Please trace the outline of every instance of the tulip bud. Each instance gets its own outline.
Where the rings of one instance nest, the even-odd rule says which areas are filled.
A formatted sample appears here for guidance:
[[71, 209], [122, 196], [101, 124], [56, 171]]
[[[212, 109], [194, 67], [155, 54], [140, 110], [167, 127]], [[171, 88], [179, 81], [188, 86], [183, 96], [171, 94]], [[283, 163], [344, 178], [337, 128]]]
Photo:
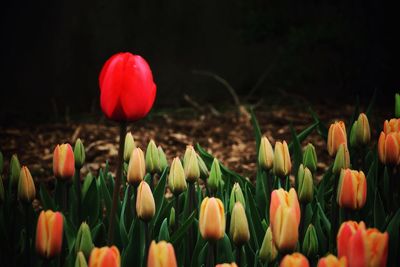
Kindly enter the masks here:
[[131, 132], [128, 132], [125, 137], [124, 146], [124, 151], [123, 155], [124, 161], [128, 163], [130, 160], [131, 155], [133, 151], [136, 147], [133, 136]]
[[44, 258], [49, 259], [53, 258], [61, 253], [62, 246], [63, 232], [63, 215], [59, 212], [54, 212], [50, 210], [45, 211], [41, 211], [38, 219], [36, 233], [36, 250], [38, 254]]
[[367, 183], [365, 175], [362, 171], [356, 171], [348, 169], [342, 169], [340, 176], [337, 195], [337, 202], [341, 208], [348, 208], [354, 210], [358, 210], [365, 206], [366, 201], [367, 191]]
[[160, 166], [160, 159], [158, 150], [154, 140], [151, 140], [148, 145], [146, 151], [146, 167], [148, 172], [153, 174], [155, 173], [159, 173], [161, 169]]
[[108, 247], [107, 246], [100, 248], [94, 247], [90, 255], [89, 263], [89, 267], [120, 267], [120, 254], [118, 248], [115, 246]]
[[160, 241], [157, 243], [153, 240], [151, 243], [149, 250], [148, 255], [147, 267], [176, 267], [177, 265], [176, 257], [175, 255], [174, 248], [171, 243], [167, 243], [166, 241]]
[[168, 167], [168, 162], [165, 154], [161, 146], [158, 146], [158, 150], [160, 161], [160, 166], [161, 172]]
[[369, 143], [370, 139], [370, 128], [367, 116], [363, 113], [361, 113], [358, 118], [354, 123], [351, 129], [350, 136], [350, 145], [353, 147], [366, 145]]
[[318, 252], [318, 239], [317, 234], [315, 228], [312, 224], [310, 224], [307, 229], [305, 234], [303, 242], [302, 249], [303, 254], [307, 256], [308, 258], [312, 258], [316, 256]]
[[238, 183], [235, 183], [233, 187], [231, 192], [230, 199], [229, 210], [231, 214], [233, 209], [233, 208], [236, 202], [240, 202], [243, 206], [244, 208], [246, 207], [245, 202], [244, 196], [240, 186]]
[[213, 197], [211, 198], [206, 197], [201, 204], [199, 218], [199, 226], [200, 232], [203, 238], [203, 239], [216, 241], [224, 237], [226, 223], [224, 210], [224, 206], [221, 200]]
[[346, 145], [345, 144], [341, 144], [337, 152], [333, 166], [332, 171], [335, 174], [339, 174], [341, 171], [341, 169], [345, 169], [350, 167], [350, 159], [349, 152]]
[[400, 133], [394, 132], [393, 132], [386, 134], [383, 132], [381, 132], [378, 142], [378, 155], [381, 162], [386, 165], [390, 165], [393, 166], [398, 164], [400, 160]]
[[312, 145], [314, 144], [309, 143], [306, 147], [303, 156], [303, 165], [306, 167], [314, 174], [317, 169], [317, 157], [315, 147]]
[[198, 160], [200, 173], [200, 177], [204, 179], [207, 179], [205, 178], [209, 177], [209, 171], [202, 158], [197, 154], [196, 155]]
[[136, 186], [143, 180], [146, 173], [145, 161], [143, 151], [139, 148], [135, 148], [132, 153], [130, 159], [128, 167], [127, 178], [129, 184]]
[[0, 175], [3, 173], [4, 161], [3, 155], [1, 151], [0, 152]]
[[342, 224], [337, 235], [337, 243], [338, 257], [346, 257], [348, 262], [348, 266], [386, 266], [388, 251], [388, 243], [389, 237], [387, 232], [383, 233], [379, 232], [376, 228], [371, 228], [367, 229], [364, 222], [359, 223], [352, 221], [348, 221], [343, 223]]
[[18, 197], [20, 201], [27, 203], [31, 203], [35, 199], [36, 193], [35, 185], [33, 179], [29, 170], [25, 165], [21, 168], [18, 186]]
[[86, 267], [88, 266], [84, 255], [82, 251], [78, 251], [77, 256], [76, 258], [74, 267]]
[[81, 140], [81, 139], [78, 138], [76, 141], [74, 148], [74, 149], [75, 167], [79, 169], [82, 167], [85, 161], [85, 149], [83, 144]]
[[260, 166], [266, 171], [272, 169], [274, 160], [274, 152], [271, 144], [266, 136], [263, 136], [261, 139], [258, 156], [258, 160], [259, 166]]
[[275, 151], [273, 165], [273, 170], [275, 175], [281, 177], [285, 177], [290, 174], [291, 168], [292, 167], [291, 162], [290, 156], [288, 148], [286, 141], [282, 141], [284, 142], [282, 143], [278, 141], [275, 145]]
[[236, 263], [235, 262], [229, 263], [231, 264], [227, 263], [219, 264], [215, 265], [215, 267], [238, 267]]
[[175, 157], [171, 165], [171, 167], [168, 180], [168, 184], [171, 191], [176, 195], [178, 195], [183, 192], [186, 191], [187, 187], [187, 183], [186, 183], [184, 170], [180, 161], [179, 157]]
[[73, 177], [75, 170], [75, 166], [74, 153], [70, 144], [63, 144], [61, 145], [57, 145], [54, 151], [53, 158], [53, 171], [56, 178], [63, 180], [69, 180]]
[[318, 263], [317, 267], [347, 267], [347, 261], [346, 257], [344, 257], [340, 258], [340, 260], [335, 256], [331, 254], [329, 254], [329, 255], [320, 259]]
[[396, 118], [400, 118], [400, 94], [396, 93], [395, 96], [395, 116]]
[[331, 125], [328, 132], [327, 149], [330, 156], [334, 156], [336, 153], [338, 149], [341, 144], [345, 144], [347, 147], [347, 138], [345, 125], [343, 121], [339, 121], [332, 124]]
[[299, 167], [298, 174], [298, 185], [299, 201], [303, 203], [309, 203], [312, 201], [313, 197], [313, 177], [311, 172], [307, 167], [303, 167], [302, 163]]
[[169, 222], [169, 227], [170, 229], [174, 229], [175, 223], [175, 210], [173, 206], [170, 211]]
[[275, 190], [271, 193], [270, 216], [271, 228], [273, 236], [273, 239], [277, 248], [281, 252], [285, 252], [294, 250], [297, 244], [298, 238], [298, 230], [300, 222], [300, 208], [296, 192], [292, 187], [288, 192], [282, 189]]
[[0, 176], [0, 206], [4, 201], [5, 197], [4, 193], [5, 194], [4, 190], [3, 179], [1, 175]]
[[245, 210], [243, 206], [240, 202], [236, 202], [232, 211], [231, 217], [230, 228], [230, 234], [232, 238], [234, 244], [239, 247], [245, 244], [250, 238], [249, 228]]
[[263, 240], [262, 245], [260, 249], [259, 256], [262, 262], [264, 263], [268, 263], [273, 262], [276, 258], [278, 254], [278, 252], [274, 242], [272, 234], [271, 227], [268, 227]]
[[210, 175], [208, 179], [208, 186], [211, 191], [216, 192], [218, 189], [221, 184], [222, 186], [223, 181], [222, 180], [222, 174], [221, 172], [219, 163], [217, 159], [215, 157], [214, 159], [211, 168]]
[[137, 192], [136, 209], [138, 218], [146, 222], [150, 221], [153, 217], [155, 213], [155, 204], [153, 195], [151, 190], [148, 184], [144, 181], [142, 181], [139, 186], [137, 190]]
[[78, 231], [77, 237], [75, 243], [75, 253], [82, 252], [83, 252], [86, 258], [89, 258], [92, 248], [93, 250], [94, 245], [93, 243], [89, 226], [84, 222], [83, 222], [80, 227]]
[[395, 132], [399, 132], [400, 130], [400, 119], [398, 118], [393, 118], [389, 120], [385, 120], [383, 130], [384, 133], [387, 134]]
[[188, 145], [190, 146], [187, 146], [186, 151], [184, 157], [184, 169], [186, 178], [188, 182], [195, 182], [200, 176], [200, 172], [199, 165], [197, 157], [197, 154], [192, 146]]
[[10, 161], [10, 181], [12, 185], [12, 187], [16, 187], [18, 184], [19, 179], [20, 175], [21, 167], [18, 158], [16, 154], [13, 154]]
[[286, 255], [281, 262], [279, 266], [282, 267], [309, 267], [309, 263], [306, 257], [301, 254], [296, 252], [290, 255]]

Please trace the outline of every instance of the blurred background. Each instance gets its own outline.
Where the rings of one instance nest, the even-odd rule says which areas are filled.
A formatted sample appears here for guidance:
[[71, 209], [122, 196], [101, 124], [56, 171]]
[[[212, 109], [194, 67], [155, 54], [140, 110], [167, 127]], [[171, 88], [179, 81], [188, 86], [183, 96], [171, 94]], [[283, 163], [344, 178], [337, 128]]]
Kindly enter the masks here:
[[83, 114], [100, 115], [98, 77], [102, 65], [114, 52], [127, 51], [141, 55], [150, 63], [157, 86], [157, 97], [154, 110], [172, 110], [186, 106], [212, 104], [218, 107], [229, 107], [236, 104], [224, 85], [214, 78], [222, 78], [233, 87], [241, 102], [255, 104], [261, 99], [260, 106], [267, 107], [272, 104], [287, 102], [288, 97], [317, 104], [353, 103], [357, 94], [361, 100], [370, 98], [376, 89], [378, 102], [383, 107], [393, 103], [393, 93], [399, 89], [398, 49], [399, 45], [397, 38], [399, 26], [396, 10], [383, 1], [374, 0], [350, 1], [306, 0], [302, 1], [280, 0], [206, 0], [202, 1], [184, 0], [156, 0], [88, 1], [66, 0], [56, 1], [45, 0], [41, 1], [7, 1], [2, 4], [1, 15], [1, 65], [0, 120], [3, 125], [19, 120], [34, 121], [44, 121], [67, 115], [76, 119]]

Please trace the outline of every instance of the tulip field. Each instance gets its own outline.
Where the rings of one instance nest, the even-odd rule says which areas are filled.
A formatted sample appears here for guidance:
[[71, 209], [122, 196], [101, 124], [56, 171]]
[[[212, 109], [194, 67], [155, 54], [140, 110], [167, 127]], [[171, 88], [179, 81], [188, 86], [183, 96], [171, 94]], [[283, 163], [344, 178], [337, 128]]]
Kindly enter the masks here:
[[[236, 266], [245, 267], [268, 266], [369, 267], [400, 266], [400, 95], [394, 96], [393, 114], [389, 114], [375, 125], [374, 96], [364, 110], [358, 103], [349, 116], [337, 121], [325, 121], [310, 108], [311, 123], [300, 130], [295, 124], [288, 124], [290, 134], [286, 140], [271, 139], [260, 129], [265, 129], [251, 108], [247, 109], [241, 121], [251, 128], [253, 151], [251, 173], [242, 174], [243, 168], [233, 168], [221, 159], [221, 154], [199, 142], [187, 142], [175, 156], [167, 146], [157, 145], [157, 131], [151, 139], [145, 136], [147, 131], [140, 132], [149, 142], [140, 146], [134, 138], [135, 125], [149, 113], [155, 100], [157, 88], [149, 65], [143, 57], [127, 53], [118, 53], [106, 61], [99, 75], [100, 103], [105, 118], [118, 126], [112, 138], [118, 150], [101, 163], [99, 171], [89, 172], [88, 147], [79, 136], [72, 142], [57, 141], [53, 147], [48, 147], [52, 167], [45, 171], [52, 174], [49, 179], [39, 181], [17, 155], [0, 154], [0, 266], [112, 266], [172, 266]], [[317, 138], [323, 143], [323, 149], [317, 149], [312, 140]], [[327, 165], [321, 169], [321, 157]], [[127, 130], [132, 125], [132, 132]]]

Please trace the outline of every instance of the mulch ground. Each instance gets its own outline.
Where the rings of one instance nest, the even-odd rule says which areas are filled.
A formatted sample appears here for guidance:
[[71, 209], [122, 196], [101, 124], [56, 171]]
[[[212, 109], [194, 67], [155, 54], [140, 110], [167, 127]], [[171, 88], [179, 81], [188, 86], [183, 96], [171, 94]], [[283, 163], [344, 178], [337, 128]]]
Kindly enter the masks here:
[[[157, 145], [161, 145], [166, 153], [169, 161], [174, 157], [183, 155], [186, 145], [198, 143], [234, 171], [253, 180], [255, 176], [256, 162], [255, 140], [253, 130], [248, 115], [243, 113], [239, 117], [235, 111], [227, 111], [217, 115], [210, 112], [200, 113], [193, 110], [178, 111], [153, 114], [150, 119], [131, 124], [127, 127], [133, 134], [136, 144], [145, 151], [149, 139], [154, 139]], [[118, 131], [118, 125], [101, 118], [84, 122], [50, 123], [29, 125], [21, 123], [15, 126], [0, 127], [0, 147], [5, 159], [5, 172], [8, 172], [7, 163], [12, 154], [16, 153], [22, 165], [28, 166], [36, 182], [53, 179], [52, 170], [52, 155], [54, 147], [59, 143], [68, 142], [73, 144], [78, 137], [82, 139], [86, 149], [86, 164], [82, 171], [85, 175], [89, 170], [94, 174], [109, 161], [111, 167], [111, 171], [115, 171], [115, 162], [117, 157]], [[298, 133], [313, 123], [311, 115], [302, 107], [277, 107], [271, 106], [258, 108], [255, 112], [260, 124], [262, 132], [267, 135], [272, 144], [279, 140], [291, 140], [289, 126], [291, 122]], [[322, 120], [327, 124], [335, 120], [341, 119], [347, 122], [351, 115], [353, 107], [347, 106], [336, 109], [323, 106], [314, 108]], [[321, 175], [332, 161], [327, 155], [325, 141], [315, 132], [304, 141], [302, 145], [312, 142], [316, 148], [319, 162], [318, 174]], [[373, 139], [377, 139], [377, 133], [373, 133]]]

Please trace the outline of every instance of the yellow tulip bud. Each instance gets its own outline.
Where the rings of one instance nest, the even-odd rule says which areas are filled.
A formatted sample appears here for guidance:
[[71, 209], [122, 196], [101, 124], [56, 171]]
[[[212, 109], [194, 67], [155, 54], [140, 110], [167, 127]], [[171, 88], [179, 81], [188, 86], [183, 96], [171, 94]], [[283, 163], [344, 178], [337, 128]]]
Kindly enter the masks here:
[[129, 184], [137, 186], [142, 180], [143, 180], [146, 173], [145, 161], [143, 151], [139, 148], [135, 148], [131, 155], [128, 167], [127, 178]]
[[36, 194], [35, 185], [33, 179], [29, 170], [25, 165], [21, 168], [18, 186], [18, 196], [19, 200], [24, 202], [27, 203], [31, 203], [34, 199]]
[[179, 157], [175, 157], [171, 165], [171, 167], [168, 180], [168, 184], [171, 191], [176, 195], [178, 195], [183, 192], [187, 190], [187, 184], [185, 178], [184, 170], [180, 161]]
[[264, 170], [268, 171], [268, 170], [272, 169], [274, 160], [274, 152], [271, 144], [266, 136], [263, 136], [261, 139], [258, 156], [258, 160], [259, 166], [261, 166]]
[[137, 190], [136, 210], [138, 218], [146, 222], [150, 221], [153, 217], [155, 213], [155, 203], [153, 195], [151, 190], [148, 184], [144, 181], [142, 181], [139, 186]]
[[196, 182], [197, 180], [200, 176], [200, 172], [199, 165], [196, 153], [193, 147], [194, 146], [188, 145], [184, 156], [184, 171], [188, 182]]
[[224, 209], [223, 202], [219, 199], [214, 197], [210, 198], [206, 197], [201, 204], [199, 218], [199, 226], [200, 232], [204, 240], [212, 240], [216, 241], [224, 237], [226, 224]]
[[282, 143], [278, 141], [275, 145], [274, 159], [273, 168], [274, 174], [280, 177], [284, 177], [290, 174], [291, 168], [292, 167], [291, 162], [290, 156], [288, 148], [286, 141], [282, 141], [284, 142]]

